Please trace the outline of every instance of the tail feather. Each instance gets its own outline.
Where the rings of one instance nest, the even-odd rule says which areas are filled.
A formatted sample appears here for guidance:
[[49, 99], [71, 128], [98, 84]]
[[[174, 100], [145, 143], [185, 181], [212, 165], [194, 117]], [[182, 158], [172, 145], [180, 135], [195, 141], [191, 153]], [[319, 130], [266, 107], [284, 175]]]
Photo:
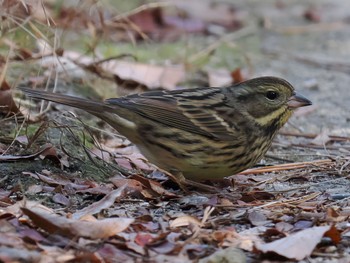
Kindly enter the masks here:
[[95, 115], [101, 115], [98, 113], [101, 113], [111, 108], [109, 106], [102, 102], [94, 101], [81, 98], [55, 93], [27, 88], [21, 88], [23, 87], [19, 88], [19, 89], [29, 96], [34, 98], [46, 100], [73, 107], [85, 110]]
[[84, 110], [98, 117], [106, 122], [125, 136], [127, 136], [132, 142], [137, 143], [136, 139], [138, 138], [137, 131], [137, 126], [134, 122], [134, 114], [128, 110], [121, 107], [116, 104], [114, 105], [109, 105], [103, 102], [94, 101], [76, 97], [60, 94], [44, 91], [35, 90], [27, 88], [18, 88], [22, 91], [31, 97], [50, 101]]

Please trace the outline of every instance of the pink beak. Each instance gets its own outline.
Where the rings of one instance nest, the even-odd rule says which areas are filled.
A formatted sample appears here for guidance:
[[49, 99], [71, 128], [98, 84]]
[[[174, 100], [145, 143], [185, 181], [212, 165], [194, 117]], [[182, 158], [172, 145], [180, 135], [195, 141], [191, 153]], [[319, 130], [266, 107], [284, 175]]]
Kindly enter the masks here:
[[287, 103], [288, 107], [292, 109], [293, 109], [306, 106], [312, 105], [312, 102], [310, 100], [299, 94], [297, 94], [295, 93], [294, 95], [290, 97]]

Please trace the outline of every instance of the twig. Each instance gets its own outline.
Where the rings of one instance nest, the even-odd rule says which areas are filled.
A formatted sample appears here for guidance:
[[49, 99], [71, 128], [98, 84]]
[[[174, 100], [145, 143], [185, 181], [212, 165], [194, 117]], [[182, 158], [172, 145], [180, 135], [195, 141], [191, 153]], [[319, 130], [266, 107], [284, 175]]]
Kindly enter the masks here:
[[[315, 134], [306, 134], [290, 132], [285, 131], [287, 132], [281, 131], [283, 132], [279, 132], [280, 135], [288, 136], [301, 137], [312, 139], [316, 138], [319, 135]], [[333, 141], [350, 141], [350, 137], [340, 136], [332, 135], [328, 135], [329, 138]]]
[[303, 162], [298, 162], [292, 163], [282, 164], [271, 166], [264, 167], [260, 168], [256, 168], [248, 169], [238, 174], [246, 175], [247, 174], [259, 174], [269, 172], [279, 171], [297, 169], [303, 168], [307, 167], [311, 165], [318, 165], [329, 164], [333, 163], [333, 161], [329, 159], [322, 159], [324, 160], [319, 160]]
[[348, 26], [347, 24], [343, 22], [334, 22], [332, 23], [325, 23], [311, 24], [300, 26], [277, 27], [272, 27], [271, 29], [272, 31], [276, 31], [280, 33], [289, 34], [299, 34], [309, 32], [318, 32], [341, 30], [349, 27]]

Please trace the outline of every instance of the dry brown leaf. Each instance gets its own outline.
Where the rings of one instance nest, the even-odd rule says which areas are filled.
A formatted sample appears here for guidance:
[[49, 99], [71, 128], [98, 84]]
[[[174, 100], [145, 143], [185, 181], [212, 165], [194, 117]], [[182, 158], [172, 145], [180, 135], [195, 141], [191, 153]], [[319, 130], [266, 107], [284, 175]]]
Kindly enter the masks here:
[[35, 153], [30, 155], [15, 156], [13, 155], [1, 155], [0, 157], [0, 161], [6, 162], [6, 161], [10, 162], [15, 161], [27, 159], [33, 159], [39, 156], [47, 150], [53, 147], [51, 144], [47, 144], [43, 146], [42, 149]]
[[235, 247], [248, 251], [253, 251], [254, 244], [256, 244], [262, 242], [260, 238], [261, 235], [266, 231], [266, 227], [260, 227], [255, 227], [249, 228], [238, 233], [233, 229], [232, 230], [225, 233], [225, 237], [223, 241], [222, 242], [222, 247], [226, 247], [228, 246]]
[[24, 200], [19, 201], [12, 205], [5, 208], [4, 211], [8, 213], [10, 213], [16, 215], [22, 214], [21, 209], [23, 207], [25, 207], [31, 209], [33, 208], [38, 209], [45, 212], [46, 213], [54, 213], [53, 210], [39, 203], [39, 202], [22, 199]]
[[235, 69], [235, 70], [231, 72], [231, 76], [233, 80], [233, 83], [237, 84], [238, 83], [245, 81], [246, 79], [243, 75], [241, 70], [242, 69], [239, 68]]
[[0, 85], [0, 112], [7, 115], [18, 114], [20, 114], [20, 112], [13, 99], [12, 92], [12, 91], [8, 83], [7, 83], [4, 79]]
[[160, 195], [170, 197], [177, 197], [177, 195], [171, 192], [166, 190], [160, 183], [153, 180], [148, 179], [143, 176], [136, 174], [135, 174], [131, 176], [131, 179], [135, 180], [141, 183], [142, 189], [143, 189], [142, 194], [147, 198], [148, 198], [155, 195]]
[[192, 216], [184, 215], [186, 216], [181, 216], [177, 218], [170, 223], [170, 227], [173, 228], [184, 226], [194, 225], [200, 227], [202, 226], [202, 222], [198, 219]]
[[114, 158], [114, 159], [118, 164], [119, 165], [127, 169], [140, 169], [146, 171], [153, 171], [155, 170], [154, 166], [149, 163], [148, 162], [143, 155], [137, 152], [135, 152], [133, 153], [121, 156]]
[[263, 244], [259, 243], [255, 244], [255, 249], [260, 252], [264, 253], [273, 252], [277, 254], [285, 257], [289, 259], [301, 260], [308, 256], [310, 256], [316, 246], [321, 240], [323, 236], [335, 226], [320, 226], [318, 227], [314, 227], [300, 231], [296, 233], [281, 239], [268, 243]]
[[326, 211], [326, 220], [329, 222], [342, 222], [346, 220], [347, 220], [348, 216], [342, 215], [337, 211], [333, 208], [332, 207], [328, 207]]
[[48, 72], [52, 75], [52, 68], [59, 73], [68, 74], [77, 78], [85, 78], [89, 77], [88, 72], [92, 72], [105, 78], [116, 81], [119, 86], [130, 88], [129, 93], [141, 86], [147, 90], [161, 89], [174, 90], [179, 82], [183, 81], [185, 77], [185, 70], [183, 65], [156, 65], [119, 60], [105, 60], [102, 62], [97, 62], [91, 57], [85, 56], [75, 52], [65, 51], [62, 57], [53, 56], [49, 56], [40, 61], [40, 65], [49, 69]]
[[39, 179], [47, 184], [56, 186], [59, 185], [63, 185], [71, 184], [71, 181], [67, 178], [60, 177], [56, 175], [49, 173], [46, 175], [40, 173], [22, 172], [23, 175], [27, 175], [32, 177], [36, 179]]
[[53, 214], [43, 212], [42, 210], [22, 208], [23, 213], [27, 215], [32, 221], [35, 225], [41, 228], [50, 233], [60, 234], [65, 236], [72, 237], [85, 237], [93, 239], [107, 238], [125, 230], [130, 224], [134, 222], [134, 219], [130, 218], [108, 218], [99, 220], [92, 222], [71, 219]]
[[136, 191], [141, 192], [143, 189], [143, 185], [138, 181], [134, 179], [121, 178], [117, 177], [114, 177], [109, 180], [115, 185], [115, 186], [120, 187], [124, 185], [125, 185], [128, 190], [131, 191]]
[[27, 194], [35, 194], [39, 193], [43, 191], [43, 186], [41, 185], [33, 184], [35, 185], [30, 185], [26, 191]]
[[75, 212], [72, 216], [73, 219], [79, 219], [87, 215], [91, 215], [99, 213], [102, 210], [108, 208], [113, 205], [116, 199], [124, 196], [125, 192], [126, 185], [124, 185], [119, 188], [115, 190], [112, 191], [103, 198], [97, 202], [94, 203], [89, 206]]
[[101, 63], [103, 69], [114, 74], [124, 81], [133, 81], [145, 86], [150, 90], [155, 89], [161, 89], [174, 90], [177, 84], [183, 80], [185, 76], [185, 71], [183, 66], [179, 65], [160, 66], [134, 62], [122, 61], [114, 60]]

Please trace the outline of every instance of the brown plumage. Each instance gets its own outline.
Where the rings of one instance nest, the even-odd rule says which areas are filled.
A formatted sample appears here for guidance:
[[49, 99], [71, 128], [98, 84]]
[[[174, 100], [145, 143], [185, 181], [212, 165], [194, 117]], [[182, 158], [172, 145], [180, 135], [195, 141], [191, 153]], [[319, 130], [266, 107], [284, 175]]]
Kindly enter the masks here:
[[108, 99], [104, 102], [99, 102], [53, 93], [25, 88], [20, 89], [32, 97], [51, 101], [82, 109], [104, 120], [135, 144], [149, 161], [168, 171], [179, 171], [188, 179], [196, 181], [207, 179], [219, 179], [242, 171], [250, 167], [262, 158], [271, 144], [273, 138], [277, 132], [287, 121], [295, 108], [311, 105], [309, 100], [295, 93], [293, 86], [283, 79], [272, 77], [260, 77], [243, 82], [239, 84], [223, 88], [199, 88], [174, 91], [155, 91], [118, 98]]

